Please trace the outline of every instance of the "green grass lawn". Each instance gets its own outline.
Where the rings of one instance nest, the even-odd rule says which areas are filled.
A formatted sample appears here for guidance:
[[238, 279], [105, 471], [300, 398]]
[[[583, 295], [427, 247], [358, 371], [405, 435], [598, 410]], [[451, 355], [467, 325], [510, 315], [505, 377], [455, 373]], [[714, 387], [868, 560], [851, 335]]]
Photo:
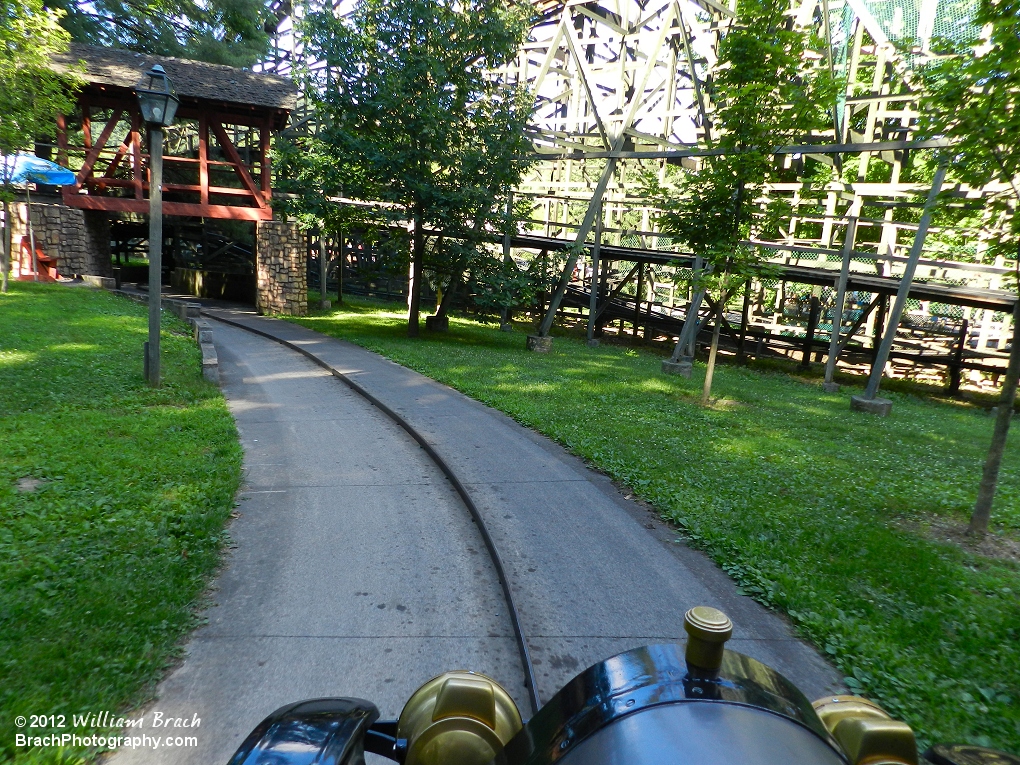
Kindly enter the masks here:
[[[578, 340], [558, 338], [550, 355], [526, 353], [523, 329], [503, 334], [493, 326], [454, 317], [449, 335], [424, 333], [416, 342], [405, 337], [406, 320], [399, 306], [351, 300], [347, 307], [294, 320], [319, 331], [353, 341], [452, 386], [551, 437], [634, 490], [676, 524], [689, 543], [707, 551], [747, 593], [789, 615], [796, 627], [841, 669], [851, 690], [878, 699], [890, 712], [913, 725], [923, 743], [965, 740], [1020, 752], [1020, 567], [1015, 558], [984, 555], [936, 538], [933, 530], [966, 523], [994, 423], [985, 411], [893, 393], [894, 413], [886, 420], [849, 411], [850, 388], [833, 395], [785, 375], [729, 366], [717, 368], [712, 409], [698, 406], [704, 366], [697, 366], [692, 380], [661, 375], [659, 355], [606, 345], [591, 350]], [[1020, 435], [1013, 433], [1001, 474], [989, 546], [1001, 552], [1020, 539]]]
[[162, 328], [164, 387], [150, 390], [142, 378], [142, 344], [147, 335], [146, 307], [89, 288], [12, 283], [10, 294], [0, 294], [0, 760], [13, 756], [16, 762], [50, 761], [53, 753], [14, 751], [15, 716], [124, 710], [146, 698], [159, 676], [175, 658], [179, 641], [196, 624], [195, 607], [218, 563], [224, 530], [240, 480], [241, 451], [233, 421], [217, 388], [201, 378], [200, 355], [185, 324], [167, 315]]

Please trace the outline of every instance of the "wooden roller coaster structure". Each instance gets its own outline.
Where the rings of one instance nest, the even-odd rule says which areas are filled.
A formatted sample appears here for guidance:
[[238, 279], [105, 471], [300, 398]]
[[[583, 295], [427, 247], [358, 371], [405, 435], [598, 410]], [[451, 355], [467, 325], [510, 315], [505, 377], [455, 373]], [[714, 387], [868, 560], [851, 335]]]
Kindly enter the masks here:
[[[846, 86], [832, 107], [831, 129], [811, 136], [808, 143], [776, 149], [776, 164], [796, 172], [797, 180], [769, 185], [767, 194], [786, 197], [793, 211], [779, 239], [754, 241], [780, 269], [775, 280], [747, 284], [743, 300], [727, 321], [732, 349], [742, 354], [797, 353], [806, 361], [831, 352], [830, 343], [852, 364], [874, 357], [883, 336], [893, 332], [892, 372], [942, 380], [956, 390], [965, 372], [970, 382], [992, 387], [1005, 367], [1016, 294], [1016, 263], [1001, 254], [990, 256], [989, 244], [1001, 237], [1015, 208], [996, 214], [988, 201], [1005, 195], [1003, 183], [976, 189], [949, 179], [941, 188], [941, 203], [969, 209], [968, 220], [946, 227], [919, 225], [917, 218], [932, 185], [915, 181], [914, 162], [938, 150], [940, 143], [915, 139], [918, 95], [910, 71], [929, 57], [932, 38], [966, 36], [970, 19], [965, 5], [941, 0], [792, 0], [789, 12], [796, 24], [812, 28], [824, 43], [816, 54]], [[557, 313], [575, 311], [593, 337], [608, 331], [674, 341], [690, 305], [692, 256], [656, 225], [656, 210], [639, 193], [637, 179], [648, 172], [665, 178], [671, 165], [695, 170], [709, 149], [706, 137], [714, 110], [707, 81], [720, 39], [734, 19], [735, 0], [533, 0], [534, 21], [529, 39], [500, 76], [527, 87], [536, 100], [530, 132], [537, 161], [514, 195], [531, 201], [532, 217], [519, 222], [516, 236], [501, 239], [506, 256], [544, 259], [553, 252], [568, 252], [560, 286], [543, 305], [545, 328]], [[280, 0], [275, 52], [262, 68], [282, 75], [322, 65], [307, 59], [294, 23], [310, 11], [309, 4]], [[888, 327], [888, 302], [906, 281], [908, 305], [897, 327]], [[299, 104], [291, 115], [291, 131], [315, 132], [315, 112]]]

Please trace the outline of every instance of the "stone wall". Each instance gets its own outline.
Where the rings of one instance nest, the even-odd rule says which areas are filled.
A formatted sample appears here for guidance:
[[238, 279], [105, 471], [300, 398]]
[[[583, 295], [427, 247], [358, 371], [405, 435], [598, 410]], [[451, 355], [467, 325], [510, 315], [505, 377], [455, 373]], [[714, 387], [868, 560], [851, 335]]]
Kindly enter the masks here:
[[259, 313], [304, 316], [307, 312], [307, 256], [305, 236], [294, 222], [285, 220], [258, 221], [256, 236], [256, 261], [257, 287], [256, 306]]
[[[97, 211], [87, 211], [66, 206], [57, 198], [46, 196], [37, 199], [34, 194], [31, 207], [32, 223], [36, 244], [47, 255], [58, 259], [57, 269], [61, 276], [90, 275], [108, 277], [113, 276], [110, 252], [110, 223], [108, 214]], [[28, 205], [22, 201], [13, 205], [13, 243], [12, 262], [17, 263], [20, 256], [22, 236], [28, 236]]]

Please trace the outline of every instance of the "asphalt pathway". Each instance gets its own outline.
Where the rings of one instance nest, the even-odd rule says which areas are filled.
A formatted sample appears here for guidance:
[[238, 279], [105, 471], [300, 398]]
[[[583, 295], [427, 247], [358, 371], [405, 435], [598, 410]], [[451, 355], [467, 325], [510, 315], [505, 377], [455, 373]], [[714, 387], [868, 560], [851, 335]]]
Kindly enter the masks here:
[[[195, 747], [117, 753], [115, 765], [225, 763], [249, 729], [283, 703], [320, 696], [358, 696], [376, 701], [384, 716], [395, 717], [414, 688], [445, 669], [469, 668], [494, 676], [513, 694], [526, 717], [530, 714], [518, 656], [498, 581], [469, 513], [442, 473], [403, 429], [331, 373], [341, 373], [405, 419], [454, 470], [482, 514], [502, 558], [521, 615], [543, 701], [589, 664], [637, 645], [680, 640], [684, 611], [698, 604], [724, 609], [736, 626], [729, 647], [772, 665], [814, 698], [837, 689], [839, 677], [811, 648], [793, 636], [784, 621], [748, 598], [706, 557], [676, 542], [676, 535], [652, 514], [553, 442], [451, 389], [368, 351], [291, 324], [239, 311], [208, 309], [214, 328], [223, 388], [244, 444], [246, 480], [237, 518], [229, 528], [235, 547], [217, 584], [207, 622], [188, 643], [185, 660], [161, 685], [146, 718], [202, 718]], [[288, 343], [291, 347], [236, 327], [240, 325]]]

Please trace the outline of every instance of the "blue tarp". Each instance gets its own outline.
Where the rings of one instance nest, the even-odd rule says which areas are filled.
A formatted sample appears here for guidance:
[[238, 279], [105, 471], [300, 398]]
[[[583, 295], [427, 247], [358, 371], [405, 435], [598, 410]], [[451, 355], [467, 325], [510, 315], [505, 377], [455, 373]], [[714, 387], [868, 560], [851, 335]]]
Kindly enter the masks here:
[[64, 185], [71, 185], [75, 183], [76, 177], [73, 172], [51, 161], [33, 155], [19, 154], [14, 156], [6, 156], [0, 157], [0, 179], [13, 183], [20, 183], [31, 182], [55, 186]]

